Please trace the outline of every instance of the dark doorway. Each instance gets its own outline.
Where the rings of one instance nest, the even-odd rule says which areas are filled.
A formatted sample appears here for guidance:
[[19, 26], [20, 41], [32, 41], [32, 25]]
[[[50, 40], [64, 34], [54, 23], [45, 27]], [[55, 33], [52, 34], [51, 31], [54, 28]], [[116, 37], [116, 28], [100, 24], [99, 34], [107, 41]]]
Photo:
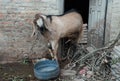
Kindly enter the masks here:
[[88, 23], [88, 19], [89, 5], [89, 0], [63, 0], [65, 1], [64, 4], [65, 2], [64, 8], [65, 12], [71, 9], [75, 9], [76, 10], [82, 15], [84, 23]]
[[[83, 18], [83, 22], [88, 24], [88, 20], [89, 10], [89, 0], [64, 0], [64, 12], [66, 12], [72, 9], [74, 9], [78, 11], [82, 16]], [[69, 40], [67, 38], [63, 38], [62, 40], [61, 38], [61, 47], [60, 45], [61, 49], [60, 47], [61, 52], [60, 56], [61, 54], [61, 57], [66, 57], [67, 53], [68, 55], [68, 50], [70, 49], [74, 55], [75, 50], [76, 46], [75, 48], [75, 44], [74, 46], [71, 42], [66, 42]]]
[[[83, 22], [88, 24], [88, 20], [89, 10], [89, 0], [64, 0], [64, 12], [66, 12], [72, 9], [74, 9], [78, 11], [82, 16], [83, 18]], [[62, 40], [61, 38], [61, 56], [64, 57], [68, 54], [68, 49], [72, 50], [73, 52], [72, 51], [73, 55], [75, 51], [75, 47], [71, 42], [65, 43], [69, 40], [67, 38], [63, 38]]]

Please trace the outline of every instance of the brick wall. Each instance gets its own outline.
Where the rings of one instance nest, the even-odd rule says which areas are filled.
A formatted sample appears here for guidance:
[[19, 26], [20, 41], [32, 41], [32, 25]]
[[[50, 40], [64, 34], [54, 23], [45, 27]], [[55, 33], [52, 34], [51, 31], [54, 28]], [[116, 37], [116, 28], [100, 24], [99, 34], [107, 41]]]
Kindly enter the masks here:
[[31, 49], [33, 38], [30, 38], [30, 36], [32, 32], [32, 23], [31, 23], [35, 14], [39, 12], [41, 12], [47, 14], [56, 14], [54, 15], [60, 14], [59, 11], [57, 3], [57, 0], [0, 0], [0, 62], [10, 61], [14, 61], [19, 59], [20, 58], [24, 56], [24, 54], [27, 54], [31, 57], [37, 57], [38, 54], [40, 56], [45, 52], [46, 48], [46, 43], [42, 37], [40, 37], [40, 39], [35, 46], [33, 50], [34, 53], [32, 55], [30, 49]]

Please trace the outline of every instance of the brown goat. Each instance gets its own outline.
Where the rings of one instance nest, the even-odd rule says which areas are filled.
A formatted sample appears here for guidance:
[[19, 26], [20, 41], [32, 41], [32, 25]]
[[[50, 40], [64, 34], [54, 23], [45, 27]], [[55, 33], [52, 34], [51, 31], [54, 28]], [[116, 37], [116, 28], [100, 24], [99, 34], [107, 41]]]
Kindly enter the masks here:
[[39, 30], [40, 30], [41, 33], [47, 40], [51, 45], [52, 48], [51, 49], [53, 50], [54, 58], [57, 59], [58, 59], [57, 56], [59, 41], [62, 38], [66, 37], [74, 39], [75, 43], [78, 43], [78, 40], [82, 37], [83, 27], [83, 21], [81, 15], [75, 11], [70, 11], [72, 12], [69, 12], [63, 15], [59, 16], [55, 16], [51, 15], [47, 16], [42, 14], [37, 14], [36, 13], [35, 18], [33, 22], [34, 23], [32, 37], [35, 33], [36, 29]]

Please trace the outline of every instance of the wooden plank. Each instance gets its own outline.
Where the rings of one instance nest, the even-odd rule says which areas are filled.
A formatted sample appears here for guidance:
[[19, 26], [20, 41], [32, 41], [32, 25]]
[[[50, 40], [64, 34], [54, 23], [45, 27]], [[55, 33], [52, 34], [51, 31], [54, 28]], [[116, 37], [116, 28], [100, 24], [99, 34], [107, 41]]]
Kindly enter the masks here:
[[87, 27], [83, 27], [83, 38], [78, 42], [82, 44], [83, 43], [87, 43], [88, 37], [88, 32]]

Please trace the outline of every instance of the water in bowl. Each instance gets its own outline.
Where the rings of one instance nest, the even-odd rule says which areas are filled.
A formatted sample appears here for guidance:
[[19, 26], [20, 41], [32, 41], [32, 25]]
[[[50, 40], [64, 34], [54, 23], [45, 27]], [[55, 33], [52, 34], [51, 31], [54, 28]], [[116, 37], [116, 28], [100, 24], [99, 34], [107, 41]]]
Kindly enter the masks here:
[[55, 70], [56, 67], [46, 67], [39, 70], [42, 72], [47, 72]]
[[43, 68], [37, 68], [38, 72], [48, 72], [52, 71], [56, 69], [57, 68], [53, 66], [52, 68], [52, 66], [50, 67], [51, 66], [47, 66]]

